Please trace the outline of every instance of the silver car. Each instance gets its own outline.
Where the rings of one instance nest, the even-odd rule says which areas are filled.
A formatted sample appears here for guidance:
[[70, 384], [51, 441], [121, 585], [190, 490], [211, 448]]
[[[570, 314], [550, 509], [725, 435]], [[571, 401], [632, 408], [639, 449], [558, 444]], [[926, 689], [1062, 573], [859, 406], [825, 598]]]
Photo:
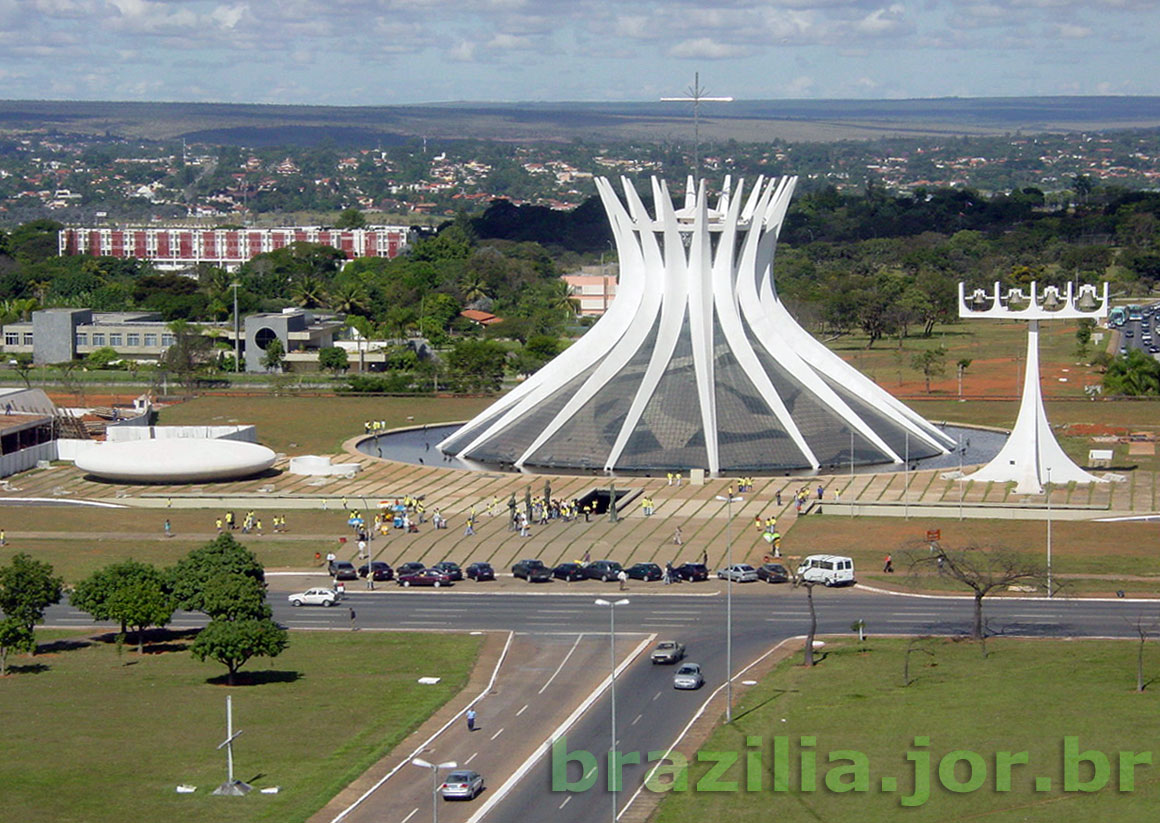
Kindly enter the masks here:
[[700, 688], [704, 683], [704, 679], [699, 665], [694, 663], [683, 663], [674, 676], [673, 684], [675, 689], [695, 690]]
[[727, 580], [731, 579], [735, 582], [753, 582], [758, 579], [756, 569], [748, 564], [735, 564], [718, 570], [717, 574], [718, 578]]
[[473, 800], [484, 788], [484, 780], [480, 774], [471, 770], [458, 770], [450, 773], [439, 789], [444, 800], [460, 799]]

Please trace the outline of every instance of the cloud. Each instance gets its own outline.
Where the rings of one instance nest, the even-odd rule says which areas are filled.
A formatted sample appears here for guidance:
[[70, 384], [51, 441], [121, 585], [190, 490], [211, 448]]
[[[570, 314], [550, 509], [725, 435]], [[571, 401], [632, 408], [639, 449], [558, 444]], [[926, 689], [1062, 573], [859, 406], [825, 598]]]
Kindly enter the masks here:
[[746, 48], [716, 41], [706, 37], [688, 40], [678, 43], [667, 52], [671, 56], [681, 58], [723, 59], [742, 56], [747, 52]]
[[1084, 39], [1090, 37], [1093, 33], [1092, 29], [1086, 26], [1066, 23], [1058, 23], [1048, 28], [1057, 37], [1064, 39]]

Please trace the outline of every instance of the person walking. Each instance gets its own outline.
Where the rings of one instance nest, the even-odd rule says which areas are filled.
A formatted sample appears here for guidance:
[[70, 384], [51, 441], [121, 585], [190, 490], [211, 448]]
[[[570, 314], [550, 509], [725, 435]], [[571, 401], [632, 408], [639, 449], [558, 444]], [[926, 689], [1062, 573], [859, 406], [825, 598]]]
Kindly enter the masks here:
[[474, 522], [473, 518], [469, 516], [466, 522], [464, 536], [475, 536], [474, 526]]
[[164, 532], [166, 537], [168, 538], [173, 536], [170, 520], [166, 519], [164, 522]]
[[884, 564], [883, 571], [887, 573], [893, 573], [894, 571], [891, 554], [887, 554], [885, 560]]
[[675, 529], [673, 537], [673, 543], [679, 546], [683, 545], [682, 531], [680, 526], [678, 525]]
[[357, 630], [356, 623], [356, 613], [353, 608], [349, 608], [349, 615], [350, 627], [351, 631]]
[[477, 715], [474, 708], [469, 708], [466, 713], [466, 722], [468, 731], [473, 732], [477, 726], [475, 726]]
[[664, 585], [670, 585], [672, 581], [673, 573], [673, 568], [671, 562], [667, 562], [664, 571], [663, 581]]
[[780, 488], [776, 493], [775, 497], [776, 501], [776, 505], [780, 507], [782, 504], [782, 496]]
[[624, 569], [622, 569], [617, 573], [617, 577], [620, 591], [625, 591], [628, 577]]
[[216, 519], [215, 524], [217, 533], [221, 535], [223, 528], [223, 522], [220, 517]]

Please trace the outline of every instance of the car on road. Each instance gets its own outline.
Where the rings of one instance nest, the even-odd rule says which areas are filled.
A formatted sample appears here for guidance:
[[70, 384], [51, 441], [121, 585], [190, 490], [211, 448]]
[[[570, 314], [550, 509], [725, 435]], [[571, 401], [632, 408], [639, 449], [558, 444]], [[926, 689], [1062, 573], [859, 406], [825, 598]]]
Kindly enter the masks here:
[[495, 573], [493, 567], [488, 562], [474, 562], [468, 566], [465, 573], [467, 578], [479, 581], [495, 580]]
[[467, 770], [458, 770], [450, 773], [440, 787], [440, 792], [444, 800], [462, 799], [473, 800], [484, 788], [484, 779], [478, 772]]
[[647, 562], [643, 562], [632, 565], [625, 570], [629, 578], [646, 581], [654, 581], [662, 579], [664, 573], [660, 566], [654, 563]]
[[856, 581], [853, 561], [850, 557], [830, 555], [809, 555], [802, 560], [797, 570], [797, 576], [806, 582], [821, 583], [829, 587], [841, 585], [853, 585]]
[[463, 579], [463, 573], [461, 568], [457, 563], [450, 561], [441, 561], [434, 564], [431, 568], [447, 575], [451, 581], [459, 581]]
[[780, 564], [772, 563], [764, 563], [756, 569], [757, 578], [768, 583], [780, 583], [789, 582], [790, 578], [790, 574], [787, 568]]
[[659, 642], [651, 653], [650, 657], [652, 664], [674, 664], [685, 658], [685, 646], [677, 641], [669, 640]]
[[512, 566], [512, 571], [513, 577], [526, 579], [528, 583], [535, 582], [549, 582], [552, 578], [552, 571], [541, 561], [537, 559], [522, 559]]
[[417, 571], [398, 575], [397, 583], [403, 587], [420, 586], [432, 586], [437, 587], [454, 585], [448, 576], [434, 569], [424, 569]]
[[288, 600], [291, 606], [296, 607], [307, 605], [317, 605], [329, 607], [335, 604], [341, 597], [331, 588], [315, 587], [302, 592], [288, 595]]
[[330, 562], [328, 570], [331, 576], [336, 580], [357, 580], [359, 576], [355, 566], [350, 561], [341, 561], [337, 560]]
[[588, 579], [598, 579], [604, 582], [608, 582], [612, 580], [616, 580], [618, 575], [622, 568], [618, 562], [606, 560], [598, 560], [587, 564], [584, 568], [585, 577]]
[[696, 563], [685, 563], [678, 566], [673, 569], [673, 576], [675, 580], [694, 582], [709, 580], [709, 570], [704, 564]]
[[423, 570], [427, 567], [423, 563], [415, 561], [412, 561], [401, 564], [395, 571], [397, 576], [401, 576]]
[[368, 564], [374, 581], [389, 581], [393, 579], [394, 573], [390, 565], [384, 561], [371, 561], [370, 563], [361, 565], [358, 569], [358, 576], [361, 578], [366, 578], [368, 573]]
[[750, 564], [734, 564], [718, 570], [717, 575], [718, 579], [731, 580], [734, 582], [755, 582], [758, 578], [756, 570]]
[[673, 684], [675, 689], [698, 689], [705, 684], [700, 665], [693, 663], [683, 663], [674, 675]]
[[552, 571], [553, 578], [564, 580], [569, 582], [586, 579], [583, 564], [572, 562], [567, 562], [557, 565]]

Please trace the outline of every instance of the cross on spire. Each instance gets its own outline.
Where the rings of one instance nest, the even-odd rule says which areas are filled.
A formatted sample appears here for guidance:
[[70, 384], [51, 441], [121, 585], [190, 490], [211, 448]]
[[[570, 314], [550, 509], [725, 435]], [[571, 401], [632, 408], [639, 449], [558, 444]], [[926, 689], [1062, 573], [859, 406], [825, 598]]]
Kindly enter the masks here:
[[734, 97], [713, 97], [704, 95], [706, 90], [699, 84], [699, 72], [695, 72], [694, 84], [686, 90], [688, 96], [680, 97], [661, 97], [660, 102], [687, 102], [693, 104], [694, 122], [694, 176], [696, 180], [700, 180], [699, 155], [699, 114], [701, 102], [732, 102]]

